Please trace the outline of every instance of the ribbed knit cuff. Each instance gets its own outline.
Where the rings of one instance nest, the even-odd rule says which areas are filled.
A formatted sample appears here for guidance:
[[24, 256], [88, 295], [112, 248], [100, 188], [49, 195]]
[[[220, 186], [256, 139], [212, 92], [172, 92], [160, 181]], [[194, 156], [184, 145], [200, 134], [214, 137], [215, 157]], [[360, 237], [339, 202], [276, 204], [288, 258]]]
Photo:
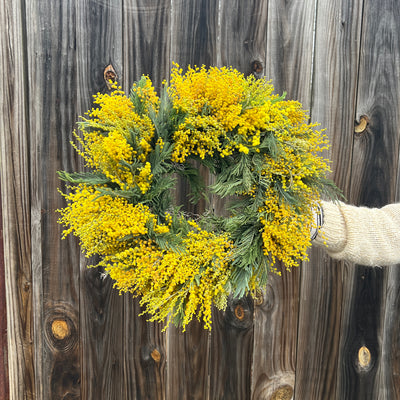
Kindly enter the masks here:
[[321, 201], [321, 205], [323, 210], [324, 220], [323, 225], [313, 243], [318, 246], [327, 248], [327, 252], [332, 253], [340, 252], [344, 249], [347, 240], [346, 233], [346, 226], [344, 217], [340, 209], [340, 203], [336, 203]]

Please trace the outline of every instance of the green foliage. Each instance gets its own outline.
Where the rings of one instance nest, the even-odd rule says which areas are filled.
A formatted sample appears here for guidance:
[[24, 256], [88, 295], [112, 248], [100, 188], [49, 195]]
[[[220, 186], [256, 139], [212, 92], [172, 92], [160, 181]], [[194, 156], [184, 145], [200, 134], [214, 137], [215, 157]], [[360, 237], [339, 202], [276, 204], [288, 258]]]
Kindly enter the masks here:
[[76, 184], [84, 183], [90, 185], [101, 185], [110, 183], [110, 179], [106, 177], [103, 173], [99, 172], [75, 172], [69, 173], [65, 171], [57, 171], [58, 176], [61, 180]]

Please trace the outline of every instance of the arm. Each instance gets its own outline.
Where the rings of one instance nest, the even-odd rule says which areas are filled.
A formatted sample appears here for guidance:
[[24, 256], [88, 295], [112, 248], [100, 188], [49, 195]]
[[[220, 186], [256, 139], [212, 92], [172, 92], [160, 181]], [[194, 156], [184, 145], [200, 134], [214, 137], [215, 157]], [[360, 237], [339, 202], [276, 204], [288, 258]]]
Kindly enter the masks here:
[[329, 255], [335, 258], [349, 261], [364, 265], [389, 265], [400, 263], [400, 204], [392, 204], [379, 209], [353, 206], [340, 203], [323, 202], [322, 206], [324, 217], [324, 223], [314, 242], [317, 246], [326, 248]]

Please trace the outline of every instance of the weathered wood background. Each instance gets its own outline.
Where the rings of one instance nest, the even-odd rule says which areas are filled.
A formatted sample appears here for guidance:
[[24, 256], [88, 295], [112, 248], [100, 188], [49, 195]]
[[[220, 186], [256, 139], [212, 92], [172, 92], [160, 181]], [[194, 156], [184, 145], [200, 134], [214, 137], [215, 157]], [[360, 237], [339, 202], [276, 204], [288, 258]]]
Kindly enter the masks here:
[[[400, 2], [393, 0], [14, 0], [0, 0], [1, 129], [1, 188], [4, 253], [0, 245], [0, 295], [0, 363], [0, 397], [16, 400], [35, 399], [168, 399], [225, 399], [229, 400], [268, 399], [333, 400], [400, 399], [400, 271], [398, 267], [372, 268], [333, 261], [322, 251], [312, 250], [310, 262], [280, 278], [272, 276], [263, 297], [254, 302], [245, 298], [231, 303], [225, 313], [215, 313], [211, 335], [194, 322], [185, 335], [173, 328], [162, 334], [161, 327], [137, 316], [140, 307], [128, 296], [119, 296], [108, 279], [102, 281], [99, 271], [87, 269], [75, 239], [62, 240], [55, 210], [63, 206], [56, 171], [80, 169], [81, 163], [69, 144], [77, 117], [89, 109], [94, 92], [107, 90], [102, 72], [111, 63], [126, 91], [141, 74], [148, 74], [157, 86], [168, 76], [172, 60], [182, 64], [230, 65], [247, 74], [254, 73], [271, 77], [278, 93], [286, 90], [289, 98], [299, 99], [310, 112], [312, 120], [322, 123], [331, 140], [332, 177], [351, 203], [378, 206], [400, 199], [400, 92]], [[4, 284], [6, 288], [7, 320], [4, 314]], [[253, 61], [260, 61], [262, 69], [254, 70]]]

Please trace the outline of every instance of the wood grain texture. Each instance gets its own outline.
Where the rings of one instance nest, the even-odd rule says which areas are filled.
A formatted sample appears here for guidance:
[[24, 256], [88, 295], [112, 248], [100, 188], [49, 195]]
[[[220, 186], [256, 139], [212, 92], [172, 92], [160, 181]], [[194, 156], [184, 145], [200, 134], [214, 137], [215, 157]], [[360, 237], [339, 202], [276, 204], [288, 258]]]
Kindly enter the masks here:
[[[210, 333], [204, 329], [202, 324], [194, 321], [183, 334], [179, 329], [172, 328], [167, 331], [167, 399], [170, 400], [182, 398], [196, 400], [209, 399], [210, 351]], [[208, 0], [188, 1], [175, 0], [171, 2], [170, 63], [176, 62], [185, 69], [187, 65], [216, 65], [217, 54], [218, 2]], [[176, 202], [183, 205], [184, 209], [195, 214], [200, 214], [205, 211], [206, 203], [202, 201], [195, 205], [189, 202], [190, 187], [186, 181], [180, 179], [176, 189]], [[206, 185], [210, 183], [212, 179], [204, 168], [198, 167]]]
[[122, 51], [123, 69], [123, 81], [125, 89], [129, 89], [134, 81], [140, 80], [141, 75], [147, 75], [151, 78], [156, 89], [160, 90], [163, 79], [167, 79], [171, 65], [170, 55], [171, 13], [172, 2], [165, 0], [128, 0], [123, 2], [123, 47]]
[[104, 92], [108, 90], [107, 85], [104, 79], [104, 71], [107, 66], [111, 64], [116, 72], [118, 82], [122, 79], [123, 61], [122, 57], [123, 49], [123, 15], [122, 0], [83, 0], [76, 3], [76, 21], [74, 24], [76, 28], [76, 47], [77, 55], [76, 76], [77, 90], [76, 105], [79, 115], [85, 112], [88, 108], [92, 106], [93, 95], [98, 92]]
[[210, 377], [210, 399], [227, 400], [251, 399], [251, 385], [254, 331], [254, 306], [252, 297], [248, 296], [240, 299], [232, 299], [228, 301], [228, 305], [225, 311], [221, 312], [216, 310], [213, 317], [213, 330], [211, 338]]
[[180, 328], [171, 327], [168, 331], [167, 344], [168, 366], [167, 377], [166, 398], [171, 400], [175, 399], [202, 400], [206, 400], [210, 398], [209, 389], [209, 376], [210, 372], [209, 368], [210, 354], [209, 348], [210, 334], [204, 330], [203, 325], [196, 320], [194, 320], [183, 334]]
[[341, 265], [329, 259], [323, 249], [319, 250], [313, 250], [310, 256], [310, 262], [303, 265], [301, 276], [300, 301], [300, 309], [298, 327], [295, 398], [300, 399], [304, 398], [317, 399], [339, 399], [336, 395], [336, 389], [338, 366], [340, 334], [342, 291], [343, 282], [341, 278]]
[[125, 333], [123, 345], [125, 354], [124, 361], [124, 383], [126, 390], [122, 398], [131, 399], [148, 399], [161, 400], [166, 398], [165, 393], [167, 389], [167, 351], [165, 347], [165, 332], [162, 332], [163, 324], [146, 322], [149, 317], [148, 315], [138, 316], [142, 311], [135, 303], [135, 307], [129, 306], [130, 315], [125, 312]]
[[[396, 200], [398, 176], [399, 141], [400, 137], [398, 125], [399, 84], [398, 84], [400, 52], [398, 40], [399, 30], [397, 23], [399, 15], [398, 7], [389, 0], [377, 4], [371, 1], [364, 2], [360, 64], [357, 95], [356, 117], [367, 116], [369, 123], [365, 130], [355, 135], [352, 165], [350, 200], [356, 204], [371, 206], [382, 206]], [[341, 344], [343, 348], [340, 361], [341, 368], [338, 383], [338, 396], [350, 396], [355, 399], [394, 398], [397, 389], [394, 385], [397, 376], [393, 374], [397, 361], [391, 369], [387, 363], [387, 346], [392, 349], [393, 343], [398, 344], [397, 338], [393, 340], [393, 333], [398, 328], [399, 310], [393, 311], [393, 305], [396, 301], [388, 287], [388, 273], [396, 280], [390, 282], [390, 287], [398, 285], [398, 275], [387, 269], [374, 269], [358, 266], [349, 277], [348, 300], [344, 313]], [[367, 371], [361, 371], [354, 367], [354, 362], [348, 354], [364, 342], [371, 355], [371, 364]], [[390, 322], [386, 317], [388, 313], [392, 316]], [[363, 318], [358, 317], [361, 311]]]
[[[61, 228], [57, 223], [58, 216], [56, 210], [64, 205], [63, 199], [57, 192], [60, 183], [55, 172], [70, 164], [69, 157], [71, 153], [67, 139], [75, 123], [76, 117], [74, 102], [76, 92], [74, 71], [75, 67], [75, 10], [73, 1], [65, 1], [50, 8], [42, 2], [32, 2], [27, 4], [27, 59], [29, 106], [31, 218], [32, 250], [31, 256], [32, 266], [33, 313], [34, 329], [36, 398], [75, 398], [79, 395], [80, 367], [78, 338], [79, 334], [79, 265], [76, 261], [79, 253], [77, 246], [70, 241], [61, 242]], [[55, 319], [65, 322], [68, 329], [62, 339], [54, 336], [51, 326]], [[48, 79], [58, 74], [63, 79]]]
[[[381, 345], [380, 340], [382, 332], [381, 310], [385, 306], [382, 300], [386, 270], [360, 266], [352, 266], [350, 278], [344, 285], [344, 294], [343, 299], [344, 305], [342, 311], [341, 338], [340, 345], [338, 379], [337, 398], [368, 399], [373, 399], [373, 389], [378, 366], [380, 362]], [[366, 347], [370, 353], [371, 361], [365, 363], [359, 358], [360, 347]]]
[[298, 300], [299, 296], [299, 270], [293, 270], [292, 272], [282, 271], [282, 276], [271, 275], [265, 290], [255, 301], [254, 336], [252, 386], [252, 400], [262, 399], [279, 398], [276, 393], [285, 388], [294, 393], [296, 366], [297, 325], [299, 308]]
[[387, 268], [384, 296], [385, 308], [384, 315], [382, 315], [382, 336], [380, 360], [376, 376], [376, 382], [374, 386], [373, 397], [385, 400], [400, 398], [400, 317], [399, 313], [400, 303], [400, 270], [399, 266], [392, 266]]
[[[80, 269], [80, 322], [81, 352], [81, 388], [80, 395], [84, 398], [112, 399], [125, 398], [127, 387], [126, 380], [122, 379], [124, 375], [124, 310], [125, 306], [124, 299], [112, 287], [112, 282], [108, 279], [102, 280], [101, 270], [93, 269], [87, 269], [87, 265], [93, 260], [86, 260], [81, 256]], [[117, 81], [121, 76], [122, 71], [123, 27], [123, 14], [122, 1], [116, 0], [88, 0], [76, 2], [76, 60], [77, 114], [82, 115], [88, 109], [92, 107], [92, 95], [98, 92], [104, 92], [108, 90], [104, 76], [105, 66], [112, 65], [117, 75]], [[82, 169], [82, 164], [77, 164], [78, 169]], [[79, 258], [74, 261], [79, 263]]]
[[126, 383], [122, 378], [124, 374], [124, 342], [123, 311], [124, 305], [123, 298], [113, 289], [111, 280], [103, 278], [99, 269], [86, 269], [81, 271], [81, 318], [80, 322], [81, 334], [81, 355], [82, 359], [81, 388], [81, 398], [115, 399], [122, 398], [126, 395]]
[[221, 3], [218, 47], [218, 63], [222, 66], [232, 66], [247, 75], [255, 72], [252, 68], [252, 61], [260, 61], [264, 70], [257, 71], [258, 76], [263, 75], [266, 61], [266, 47], [268, 24], [268, 2], [259, 1], [255, 0], [243, 2], [238, 0], [232, 1], [222, 1]]
[[277, 93], [287, 92], [287, 98], [298, 100], [307, 108], [311, 102], [311, 86], [313, 59], [313, 51], [314, 35], [313, 31], [315, 23], [316, 3], [314, 0], [308, 0], [303, 2], [293, 1], [272, 0], [268, 2], [268, 20], [266, 61], [265, 75], [272, 80]]
[[29, 171], [29, 113], [26, 95], [27, 84], [25, 11], [20, 2], [12, 2], [2, 1], [0, 5], [0, 19], [3, 32], [0, 36], [1, 43], [0, 48], [2, 70], [7, 78], [0, 81], [1, 107], [0, 149], [3, 223], [4, 235], [4, 253], [7, 300], [8, 360], [11, 399], [33, 399], [36, 386], [33, 361], [34, 349], [33, 341], [31, 257]]
[[[137, 0], [123, 1], [122, 60], [123, 86], [128, 90], [134, 82], [139, 79], [142, 74], [150, 77], [157, 91], [161, 89], [161, 83], [165, 79], [170, 68], [169, 52], [170, 46], [171, 2], [163, 0], [153, 0], [149, 1]], [[148, 315], [139, 316], [143, 311], [137, 301], [126, 295], [124, 306], [124, 378], [127, 389], [127, 398], [138, 399], [164, 399], [168, 388], [167, 379], [169, 375], [167, 368], [169, 367], [165, 332], [161, 332], [164, 326], [155, 322], [147, 322]]]
[[361, 48], [362, 12], [362, 3], [343, 0], [337, 0], [329, 2], [318, 2], [315, 38], [314, 65], [312, 88], [311, 119], [320, 123], [321, 128], [325, 129], [331, 145], [329, 152], [324, 153], [332, 162], [332, 178], [348, 200], [350, 195], [351, 185], [351, 163], [353, 152], [355, 113], [357, 97], [357, 84], [359, 69], [359, 60]]
[[400, 15], [400, 9], [391, 1], [387, 0], [378, 4], [372, 1], [366, 1], [364, 5], [363, 32], [361, 46], [363, 50], [361, 54], [357, 96], [356, 116], [357, 120], [363, 115], [367, 116], [369, 123], [365, 131], [355, 136], [352, 166], [352, 188], [350, 201], [369, 206], [381, 206], [394, 201], [396, 194], [396, 184], [399, 161], [399, 145], [400, 137], [398, 105], [400, 100], [400, 86], [398, 78], [400, 74], [400, 45], [399, 38], [400, 30], [397, 22]]
[[[293, 269], [290, 273], [282, 267], [282, 278], [272, 276], [264, 295], [263, 305], [256, 307], [255, 317], [254, 358], [253, 368], [252, 399], [280, 397], [283, 389], [289, 398], [293, 395], [295, 383], [299, 303], [300, 269]], [[277, 93], [287, 92], [287, 97], [301, 101], [306, 109], [310, 107], [311, 101], [311, 86], [313, 54], [313, 30], [315, 14], [315, 5], [313, 1], [300, 2], [286, 1], [269, 1], [268, 9], [263, 11], [267, 16], [266, 34], [262, 34], [265, 48], [265, 77], [271, 79]]]
[[[6, 305], [5, 262], [4, 255], [3, 232], [3, 223], [2, 206], [0, 201], [0, 398], [9, 399], [8, 359], [7, 338], [7, 312]], [[1, 198], [1, 179], [0, 181], [0, 200]]]
[[170, 62], [176, 62], [184, 68], [188, 65], [195, 65], [199, 66], [204, 65], [209, 66], [217, 64], [218, 52], [218, 21], [219, 15], [218, 2], [210, 0], [171, 0], [171, 33]]
[[[351, 160], [353, 143], [354, 121], [354, 112], [356, 105], [356, 95], [360, 45], [362, 9], [360, 2], [355, 4], [340, 0], [329, 2], [318, 2], [315, 26], [315, 46], [313, 58], [313, 72], [311, 106], [310, 110], [311, 120], [321, 122], [321, 127], [325, 128], [331, 144], [330, 151], [323, 154], [332, 160], [332, 178], [347, 197], [350, 185]], [[340, 342], [343, 299], [343, 286], [354, 268], [329, 259], [324, 250], [312, 249], [309, 263], [304, 264], [301, 275], [299, 326], [295, 399], [312, 398], [330, 399], [351, 398], [337, 396], [337, 375], [340, 369]]]

